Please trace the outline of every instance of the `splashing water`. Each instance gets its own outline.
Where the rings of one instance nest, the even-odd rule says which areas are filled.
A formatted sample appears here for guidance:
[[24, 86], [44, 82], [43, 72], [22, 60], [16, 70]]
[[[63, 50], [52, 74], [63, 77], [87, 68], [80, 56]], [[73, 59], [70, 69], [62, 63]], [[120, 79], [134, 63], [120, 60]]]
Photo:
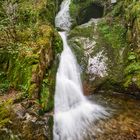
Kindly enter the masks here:
[[61, 5], [60, 10], [55, 19], [55, 26], [63, 30], [69, 30], [69, 29], [71, 25], [70, 19], [71, 20], [69, 12], [69, 7], [71, 0], [64, 0]]
[[[54, 127], [53, 132], [54, 136], [54, 140], [83, 140], [87, 133], [88, 129], [91, 125], [93, 126], [95, 121], [101, 118], [104, 118], [107, 114], [103, 107], [100, 106], [95, 104], [90, 103], [84, 96], [80, 77], [80, 71], [76, 59], [69, 46], [67, 42], [67, 32], [59, 32], [60, 35], [63, 41], [63, 52], [62, 52], [59, 66], [56, 79], [55, 100], [55, 104], [54, 123]], [[60, 11], [56, 17], [56, 26], [60, 28], [64, 29], [68, 31], [71, 25], [70, 20], [69, 10], [70, 0], [64, 0], [62, 3]]]

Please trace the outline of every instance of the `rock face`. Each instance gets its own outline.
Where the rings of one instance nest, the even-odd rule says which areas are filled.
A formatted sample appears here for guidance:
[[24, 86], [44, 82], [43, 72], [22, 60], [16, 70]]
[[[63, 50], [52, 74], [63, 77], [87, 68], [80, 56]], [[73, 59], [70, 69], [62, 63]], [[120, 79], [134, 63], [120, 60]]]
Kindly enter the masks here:
[[83, 9], [81, 9], [80, 13], [79, 11], [80, 15], [81, 16], [77, 17], [77, 21], [79, 25], [87, 22], [92, 18], [96, 18], [94, 19], [99, 18], [101, 18], [102, 17], [104, 13], [104, 9], [103, 5], [102, 5], [99, 3], [91, 3], [90, 5]]
[[[100, 5], [104, 5], [104, 14], [108, 14], [104, 18], [97, 20], [92, 20], [86, 24], [76, 26], [78, 22], [73, 22], [75, 27], [72, 30], [69, 35], [69, 42], [73, 49], [76, 54], [80, 64], [83, 71], [87, 71], [83, 75], [84, 84], [86, 94], [91, 93], [94, 91], [103, 89], [104, 90], [112, 90], [122, 92], [126, 92], [132, 94], [139, 95], [140, 89], [140, 75], [140, 71], [139, 44], [140, 44], [138, 35], [140, 35], [139, 28], [139, 1], [132, 2], [124, 1], [119, 1], [113, 6], [109, 1], [105, 1], [105, 3], [101, 2], [97, 3]], [[79, 2], [79, 5], [77, 9], [83, 9], [91, 4], [88, 0], [85, 3]], [[74, 14], [75, 9], [73, 5], [78, 5], [78, 1], [77, 4], [73, 4], [71, 7], [71, 14], [75, 21], [75, 17], [78, 15], [78, 11]], [[83, 18], [80, 13], [78, 19]], [[92, 1], [92, 5], [93, 3], [97, 4], [96, 1]]]
[[83, 72], [82, 76], [84, 81], [84, 86], [85, 94], [90, 94], [94, 91], [95, 91], [98, 86], [105, 81], [106, 77], [108, 77], [109, 71], [108, 73], [109, 68], [109, 64], [107, 63], [109, 58], [108, 53], [106, 50], [105, 46], [100, 47], [102, 42], [99, 39], [99, 34], [97, 30], [97, 24], [99, 21], [99, 19], [91, 19], [88, 23], [78, 26], [71, 31], [69, 35], [69, 43], [73, 49], [76, 55], [78, 60], [81, 67], [82, 72]]
[[[138, 21], [139, 21], [139, 1], [132, 2], [124, 1], [123, 2], [119, 1], [114, 7], [110, 14], [112, 14], [112, 16], [108, 15], [105, 19], [105, 22], [103, 26], [101, 26], [101, 32], [105, 40], [114, 48], [119, 49], [120, 53], [119, 58], [122, 58], [122, 62], [120, 61], [123, 65], [119, 68], [121, 68], [122, 75], [121, 72], [119, 75], [123, 77], [120, 81], [120, 83], [125, 92], [137, 94], [139, 94], [140, 88], [140, 82], [139, 78], [140, 74], [140, 66], [139, 47], [140, 43], [139, 40], [140, 30]], [[112, 27], [112, 31], [110, 33], [108, 28], [109, 28]], [[131, 10], [129, 9], [131, 6]]]
[[[12, 116], [8, 116], [12, 123], [9, 129], [9, 125], [4, 128], [7, 131], [6, 134], [8, 137], [8, 133], [14, 132], [13, 134], [19, 133], [20, 139], [39, 139], [38, 135], [42, 135], [44, 139], [47, 134], [47, 130], [50, 136], [52, 132], [52, 123], [48, 123], [47, 119], [48, 120], [52, 119], [52, 116], [41, 117], [41, 122], [39, 115], [42, 115], [46, 112], [52, 112], [54, 103], [53, 96], [54, 98], [55, 78], [56, 70], [58, 63], [58, 55], [62, 50], [62, 42], [60, 37], [54, 27], [54, 19], [59, 7], [60, 1], [51, 0], [31, 1], [8, 1], [8, 0], [0, 2], [0, 9], [1, 13], [0, 17], [1, 21], [5, 21], [0, 23], [0, 71], [0, 96], [5, 91], [15, 89], [15, 91], [19, 91], [15, 97], [21, 93], [21, 97], [17, 104], [14, 103], [15, 107], [12, 108], [13, 112]], [[19, 105], [24, 108], [21, 112], [25, 109], [25, 113], [20, 113], [24, 115], [19, 118], [18, 109], [14, 109]], [[0, 139], [3, 132], [0, 131]], [[49, 127], [44, 132], [45, 127]], [[36, 114], [38, 116], [30, 115], [32, 114]], [[29, 114], [27, 110], [31, 110]], [[48, 139], [53, 139], [48, 136]], [[8, 98], [6, 101], [12, 99]], [[0, 98], [4, 98], [2, 96]], [[35, 120], [31, 121], [35, 118]]]
[[[12, 16], [15, 16], [15, 20], [12, 18], [9, 24], [13, 24], [15, 21], [15, 25], [11, 25], [7, 26], [3, 25], [4, 30], [0, 31], [1, 36], [2, 36], [0, 41], [1, 51], [0, 55], [2, 59], [0, 60], [2, 65], [1, 70], [3, 74], [0, 76], [4, 79], [0, 83], [3, 83], [3, 81], [7, 81], [10, 87], [15, 88], [19, 90], [23, 90], [27, 96], [33, 99], [39, 99], [43, 107], [46, 102], [48, 104], [50, 97], [52, 100], [52, 93], [53, 95], [52, 89], [54, 89], [55, 74], [55, 70], [53, 70], [54, 64], [55, 59], [58, 53], [60, 53], [62, 49], [62, 45], [61, 40], [59, 36], [51, 24], [53, 24], [55, 16], [55, 11], [57, 11], [55, 1], [51, 1], [29, 2], [25, 1], [20, 3], [13, 3], [11, 2], [8, 6], [8, 3], [3, 3], [3, 6], [10, 7], [11, 5], [14, 9], [14, 5], [17, 5], [18, 8], [15, 11]], [[11, 34], [9, 33], [9, 37], [6, 36], [8, 28], [11, 30]], [[45, 105], [45, 110], [47, 106], [49, 106], [48, 108], [52, 108], [52, 102], [51, 107], [49, 105]], [[9, 12], [6, 8], [4, 12]], [[34, 11], [34, 5], [37, 8]], [[5, 47], [7, 50], [3, 51]], [[46, 95], [41, 95], [45, 93], [46, 91]], [[29, 15], [26, 14], [27, 10]], [[26, 4], [28, 6], [25, 8]], [[28, 15], [28, 20], [26, 18]], [[49, 10], [52, 8], [52, 11]], [[22, 22], [25, 21], [25, 23]], [[11, 37], [14, 36], [14, 38]], [[24, 26], [24, 31], [23, 29]]]
[[82, 1], [84, 0], [79, 1], [75, 0], [71, 2], [70, 9], [70, 13], [73, 20], [73, 22], [72, 20], [73, 26], [74, 26], [78, 24], [79, 25], [87, 22], [92, 18], [99, 18], [103, 16], [106, 12], [107, 10], [106, 5], [110, 4], [111, 3], [107, 0], [90, 0]]

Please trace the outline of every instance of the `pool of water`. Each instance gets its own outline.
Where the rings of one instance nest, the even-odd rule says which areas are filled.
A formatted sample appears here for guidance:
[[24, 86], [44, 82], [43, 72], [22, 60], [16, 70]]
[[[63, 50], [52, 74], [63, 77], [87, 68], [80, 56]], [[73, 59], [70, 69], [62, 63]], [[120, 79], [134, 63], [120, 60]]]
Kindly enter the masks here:
[[106, 118], [108, 119], [98, 121], [96, 125], [96, 127], [92, 128], [93, 134], [88, 140], [90, 139], [95, 140], [140, 140], [140, 99], [135, 98], [135, 97], [124, 94], [118, 93], [107, 93], [101, 92], [88, 97], [91, 101], [103, 106], [107, 109], [110, 114], [110, 117]]

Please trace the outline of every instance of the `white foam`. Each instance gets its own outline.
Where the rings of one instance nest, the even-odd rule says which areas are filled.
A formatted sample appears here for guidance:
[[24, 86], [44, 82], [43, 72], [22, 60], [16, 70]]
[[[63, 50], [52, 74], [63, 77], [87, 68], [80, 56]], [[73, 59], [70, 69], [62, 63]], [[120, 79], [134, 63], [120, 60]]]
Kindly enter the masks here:
[[[60, 35], [63, 41], [63, 51], [61, 55], [60, 62], [58, 70], [56, 79], [55, 98], [54, 122], [54, 126], [53, 131], [54, 140], [83, 140], [84, 137], [91, 125], [93, 126], [95, 121], [101, 118], [104, 118], [107, 114], [104, 108], [98, 105], [92, 103], [87, 100], [83, 94], [83, 90], [81, 81], [80, 77], [80, 73], [79, 66], [77, 63], [76, 59], [69, 46], [67, 42], [67, 33], [65, 32], [59, 32]], [[71, 23], [70, 24], [69, 8], [70, 0], [64, 0], [62, 3], [60, 11], [56, 17], [56, 26], [63, 29], [69, 30]], [[68, 24], [66, 23], [69, 22]]]

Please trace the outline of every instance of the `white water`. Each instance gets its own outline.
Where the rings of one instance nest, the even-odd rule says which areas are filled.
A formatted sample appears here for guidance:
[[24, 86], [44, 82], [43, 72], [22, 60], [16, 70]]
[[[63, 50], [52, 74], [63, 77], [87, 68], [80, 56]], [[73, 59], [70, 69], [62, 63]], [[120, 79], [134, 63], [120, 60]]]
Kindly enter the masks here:
[[[69, 46], [67, 42], [67, 32], [59, 32], [60, 36], [62, 37], [63, 43], [63, 51], [61, 55], [60, 62], [58, 70], [56, 79], [55, 100], [54, 124], [54, 128], [53, 132], [54, 136], [54, 140], [83, 140], [87, 133], [91, 125], [93, 126], [95, 121], [101, 118], [103, 118], [107, 114], [105, 110], [101, 106], [94, 104], [90, 103], [85, 97], [83, 94], [82, 84], [81, 83], [79, 67], [77, 63], [76, 59]], [[64, 0], [62, 3], [60, 11], [56, 17], [56, 26], [60, 28], [64, 29], [68, 31], [70, 27], [71, 23], [70, 24], [69, 8], [70, 0]]]
[[64, 0], [61, 5], [60, 10], [55, 19], [55, 26], [63, 30], [69, 30], [69, 29], [71, 25], [70, 19], [71, 20], [69, 12], [69, 7], [71, 0]]

